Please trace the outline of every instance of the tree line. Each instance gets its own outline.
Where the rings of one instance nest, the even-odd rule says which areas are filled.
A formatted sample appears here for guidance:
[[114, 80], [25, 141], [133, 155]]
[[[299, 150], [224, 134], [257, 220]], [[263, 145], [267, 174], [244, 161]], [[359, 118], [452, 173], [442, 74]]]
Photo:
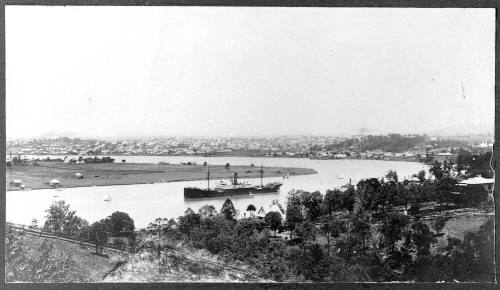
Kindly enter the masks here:
[[[86, 238], [95, 243], [97, 254], [102, 254], [102, 245], [106, 243], [109, 236], [130, 236], [130, 242], [140, 248], [143, 239], [135, 240], [136, 236], [152, 236], [165, 237], [198, 248], [207, 250], [223, 259], [243, 261], [259, 270], [263, 277], [277, 281], [322, 281], [329, 282], [390, 281], [493, 281], [494, 276], [493, 247], [493, 222], [491, 218], [475, 232], [467, 232], [463, 239], [444, 237], [441, 232], [448, 219], [440, 212], [445, 209], [468, 205], [479, 206], [485, 201], [456, 199], [454, 184], [464, 176], [471, 175], [474, 169], [473, 159], [465, 159], [460, 164], [436, 163], [429, 169], [432, 179], [426, 178], [426, 171], [417, 172], [412, 180], [400, 180], [395, 171], [390, 171], [381, 179], [372, 178], [359, 181], [356, 186], [350, 185], [330, 190], [325, 193], [294, 190], [288, 193], [284, 217], [280, 212], [268, 212], [263, 219], [252, 217], [237, 219], [238, 213], [230, 199], [226, 200], [219, 211], [212, 205], [206, 205], [195, 211], [189, 207], [178, 219], [158, 218], [145, 229], [136, 233], [133, 221], [127, 213], [116, 212], [106, 218], [90, 224], [75, 214], [64, 201], [56, 202], [49, 208], [42, 228], [53, 233]], [[81, 281], [74, 274], [75, 263], [71, 256], [57, 255], [48, 241], [37, 249], [30, 249], [19, 233], [8, 230], [6, 240], [6, 277], [8, 281], [54, 282], [61, 281]], [[439, 216], [431, 221], [426, 221], [421, 217], [433, 210]], [[249, 205], [247, 209], [252, 212], [256, 210], [255, 205]], [[438, 239], [444, 243], [444, 247], [437, 248]], [[38, 227], [35, 220], [31, 226]]]
[[[431, 221], [422, 220], [423, 214], [427, 209], [420, 209], [426, 202], [449, 203], [454, 201], [437, 198], [452, 189], [448, 169], [442, 168], [444, 174], [431, 180], [425, 178], [425, 172], [416, 174], [418, 182], [400, 181], [395, 171], [389, 171], [385, 178], [379, 180], [374, 178], [360, 181], [356, 186], [348, 185], [338, 189], [328, 190], [324, 196], [320, 192], [294, 191], [288, 192], [285, 218], [278, 212], [270, 212], [262, 219], [254, 217], [236, 219], [236, 211], [230, 199], [226, 200], [219, 213], [212, 205], [205, 205], [196, 212], [190, 208], [176, 220], [172, 219], [159, 223], [152, 223], [147, 230], [187, 243], [193, 247], [206, 249], [224, 259], [244, 261], [258, 269], [265, 278], [281, 281], [324, 281], [329, 282], [380, 281], [492, 281], [494, 277], [493, 248], [493, 222], [491, 218], [475, 232], [467, 232], [462, 240], [454, 237], [443, 237], [442, 231], [448, 219], [440, 213], [446, 206], [429, 207], [439, 215]], [[438, 238], [444, 242], [445, 247], [437, 248]], [[249, 205], [248, 210], [255, 210], [255, 206]]]

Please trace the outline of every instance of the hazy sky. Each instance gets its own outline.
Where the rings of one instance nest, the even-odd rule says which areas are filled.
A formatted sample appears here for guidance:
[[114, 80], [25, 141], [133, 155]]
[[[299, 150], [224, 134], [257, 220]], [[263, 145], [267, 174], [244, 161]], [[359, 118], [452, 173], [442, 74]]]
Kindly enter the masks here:
[[357, 134], [361, 128], [397, 132], [426, 132], [445, 127], [493, 129], [494, 120], [494, 59], [495, 9], [289, 8], [149, 7], [52, 7], [6, 6], [6, 121], [8, 138], [33, 137], [48, 134], [73, 134], [79, 136], [194, 135]]

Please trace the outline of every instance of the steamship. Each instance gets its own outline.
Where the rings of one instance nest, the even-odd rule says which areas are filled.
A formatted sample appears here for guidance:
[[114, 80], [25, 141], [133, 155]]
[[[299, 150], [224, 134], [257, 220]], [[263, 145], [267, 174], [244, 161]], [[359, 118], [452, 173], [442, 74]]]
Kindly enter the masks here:
[[218, 183], [212, 188], [210, 188], [210, 174], [209, 167], [207, 167], [207, 188], [189, 187], [184, 187], [184, 198], [187, 199], [210, 198], [215, 197], [236, 196], [265, 193], [273, 193], [278, 191], [283, 184], [279, 182], [275, 182], [264, 185], [262, 181], [263, 177], [263, 168], [261, 165], [261, 185], [252, 185], [246, 182], [238, 182], [238, 177], [236, 171], [229, 183], [222, 181]]

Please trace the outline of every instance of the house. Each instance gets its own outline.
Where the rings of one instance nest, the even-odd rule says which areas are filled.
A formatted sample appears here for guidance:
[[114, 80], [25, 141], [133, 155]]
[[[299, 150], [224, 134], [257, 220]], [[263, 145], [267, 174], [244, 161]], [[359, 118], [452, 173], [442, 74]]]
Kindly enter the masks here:
[[441, 152], [443, 153], [438, 153], [434, 155], [434, 160], [441, 162], [441, 163], [445, 161], [454, 161], [455, 157], [455, 155], [449, 152]]
[[283, 216], [285, 214], [285, 210], [284, 209], [277, 199], [276, 199], [272, 201], [272, 203], [269, 208], [269, 211], [274, 211], [279, 213]]
[[460, 182], [459, 185], [460, 186], [464, 188], [473, 188], [477, 190], [480, 190], [488, 194], [492, 194], [493, 192], [494, 178], [485, 178], [478, 176], [477, 177], [471, 178]]
[[465, 195], [466, 199], [469, 203], [477, 204], [480, 202], [485, 201], [489, 198], [492, 198], [493, 194], [494, 178], [485, 178], [479, 176], [461, 181], [458, 185], [458, 192], [463, 195]]
[[271, 204], [272, 205], [269, 205], [267, 212], [263, 205], [255, 215], [255, 216], [260, 219], [264, 219], [267, 213], [270, 212], [277, 212], [281, 215], [284, 220], [285, 216], [285, 211], [281, 204], [280, 204], [278, 200], [273, 200]]
[[14, 179], [14, 180], [10, 182], [10, 185], [14, 186], [19, 187], [22, 185], [22, 181], [18, 179]]
[[257, 218], [262, 219], [265, 217], [266, 213], [265, 208], [264, 210], [264, 206], [261, 206], [261, 207], [257, 213], [256, 216]]
[[56, 179], [51, 179], [53, 180], [49, 181], [49, 185], [51, 185], [53, 187], [57, 187], [61, 185], [61, 182], [60, 181]]

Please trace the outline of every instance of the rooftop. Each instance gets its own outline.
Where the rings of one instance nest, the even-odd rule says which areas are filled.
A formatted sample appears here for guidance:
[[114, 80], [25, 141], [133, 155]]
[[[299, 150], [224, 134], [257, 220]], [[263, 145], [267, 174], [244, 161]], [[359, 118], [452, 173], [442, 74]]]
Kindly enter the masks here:
[[481, 177], [477, 176], [479, 177], [476, 177], [461, 181], [460, 184], [467, 185], [488, 184], [493, 184], [494, 182], [494, 178], [489, 178], [489, 179]]

